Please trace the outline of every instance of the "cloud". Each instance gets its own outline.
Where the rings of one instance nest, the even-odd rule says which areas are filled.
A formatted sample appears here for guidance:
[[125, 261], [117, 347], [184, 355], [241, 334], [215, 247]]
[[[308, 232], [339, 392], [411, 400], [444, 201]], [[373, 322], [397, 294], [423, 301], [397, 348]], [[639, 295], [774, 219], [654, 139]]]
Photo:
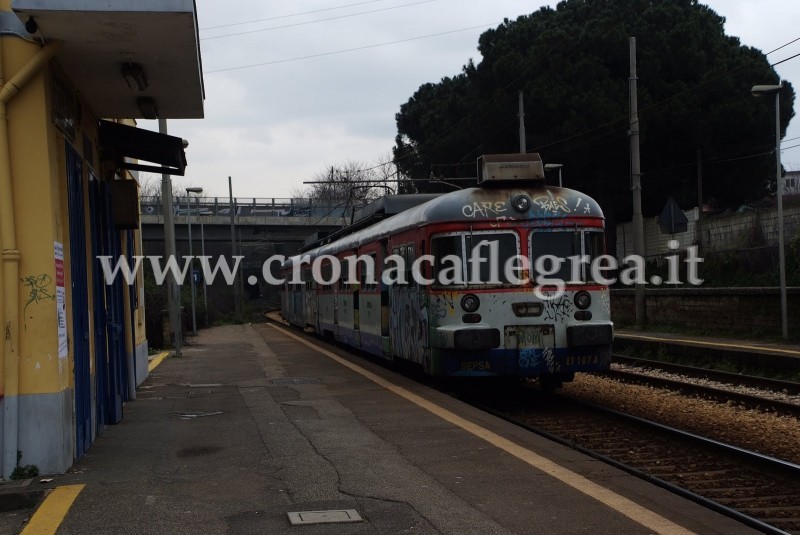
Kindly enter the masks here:
[[[420, 85], [458, 74], [471, 57], [479, 63], [478, 36], [493, 23], [531, 13], [549, 3], [496, 0], [489, 2], [466, 2], [458, 0], [438, 0], [421, 4], [294, 27], [201, 41], [206, 90], [205, 120], [170, 121], [170, 133], [189, 139], [187, 182], [202, 186], [208, 195], [227, 196], [227, 176], [234, 176], [234, 195], [283, 198], [326, 167], [350, 160], [372, 164], [391, 149], [396, 131], [394, 116]], [[384, 0], [312, 14], [207, 30], [209, 26], [280, 16], [358, 2], [310, 0], [306, 2], [242, 0], [233, 3], [197, 0], [201, 38], [340, 16], [407, 4], [415, 0]], [[798, 36], [790, 13], [797, 13], [796, 0], [714, 0], [705, 3], [726, 19], [726, 33], [739, 37], [744, 44], [768, 51]], [[445, 32], [478, 25], [483, 28], [355, 51], [222, 72], [211, 71], [304, 57]], [[778, 66], [780, 75], [798, 85], [800, 58]], [[769, 57], [776, 61], [800, 52], [800, 41]], [[800, 161], [800, 148], [786, 153], [784, 161]], [[792, 123], [786, 137], [800, 136], [800, 127]], [[158, 129], [154, 122], [145, 122], [144, 128]], [[619, 53], [627, 54], [627, 43]]]

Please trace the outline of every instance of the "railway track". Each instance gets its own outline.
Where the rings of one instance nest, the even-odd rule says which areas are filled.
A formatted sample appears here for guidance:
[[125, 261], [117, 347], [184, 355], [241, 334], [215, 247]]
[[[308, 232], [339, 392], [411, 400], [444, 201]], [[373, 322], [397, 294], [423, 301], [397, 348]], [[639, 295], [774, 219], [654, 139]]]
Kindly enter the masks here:
[[613, 354], [612, 362], [645, 368], [655, 369], [696, 378], [701, 378], [719, 382], [746, 386], [756, 388], [761, 388], [778, 392], [783, 392], [790, 395], [800, 395], [800, 383], [796, 382], [711, 369], [672, 363], [617, 354]]
[[764, 533], [800, 533], [800, 466], [640, 418], [601, 407], [580, 403], [560, 395], [531, 399], [530, 392], [511, 400], [506, 396], [500, 401], [484, 394], [468, 394], [464, 400], [484, 410], [540, 435], [585, 453], [737, 520]]
[[[705, 369], [615, 355], [614, 362], [636, 367], [622, 369], [614, 368], [604, 374], [608, 377], [631, 383], [651, 385], [722, 402], [734, 401], [747, 407], [800, 417], [800, 405], [797, 401], [776, 399], [774, 395], [797, 396], [800, 392], [800, 384], [786, 381]], [[649, 373], [650, 370], [668, 372], [671, 376], [655, 376]], [[711, 381], [715, 384], [696, 383], [686, 378]], [[749, 391], [741, 391], [743, 386]]]

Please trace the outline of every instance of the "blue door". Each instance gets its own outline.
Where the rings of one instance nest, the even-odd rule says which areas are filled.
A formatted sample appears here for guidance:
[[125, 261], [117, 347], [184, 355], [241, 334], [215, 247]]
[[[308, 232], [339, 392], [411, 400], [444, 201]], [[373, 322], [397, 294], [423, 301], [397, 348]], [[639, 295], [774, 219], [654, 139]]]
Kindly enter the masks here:
[[111, 256], [110, 265], [115, 265], [121, 252], [119, 231], [114, 227], [110, 190], [104, 182], [92, 180], [90, 184], [90, 198], [94, 279], [94, 316], [96, 352], [97, 409], [99, 425], [117, 424], [122, 420], [122, 405], [127, 396], [125, 365], [123, 292], [124, 282], [122, 277], [116, 277], [112, 284], [106, 284], [97, 256]]
[[[124, 299], [125, 283], [122, 277], [116, 277], [112, 285], [107, 285], [106, 299], [108, 320], [109, 364], [109, 417], [110, 423], [118, 423], [122, 418], [123, 401], [127, 400], [127, 377], [125, 361], [125, 342]], [[108, 254], [112, 256], [112, 261], [116, 262], [122, 254], [121, 241], [121, 232], [114, 227], [113, 206], [111, 195], [111, 188], [101, 182], [105, 205], [105, 215], [107, 228], [106, 241]]]
[[77, 153], [66, 142], [67, 185], [68, 201], [70, 271], [71, 273], [72, 323], [72, 344], [74, 364], [76, 440], [76, 458], [80, 457], [91, 444], [91, 391], [89, 339], [88, 290], [86, 255], [85, 214], [82, 169], [82, 163]]
[[98, 433], [109, 421], [108, 410], [109, 402], [108, 367], [108, 352], [107, 329], [108, 317], [106, 309], [106, 284], [98, 257], [108, 255], [104, 237], [106, 232], [105, 209], [99, 181], [95, 176], [90, 175], [89, 190], [93, 271], [93, 313], [95, 360], [96, 402]]

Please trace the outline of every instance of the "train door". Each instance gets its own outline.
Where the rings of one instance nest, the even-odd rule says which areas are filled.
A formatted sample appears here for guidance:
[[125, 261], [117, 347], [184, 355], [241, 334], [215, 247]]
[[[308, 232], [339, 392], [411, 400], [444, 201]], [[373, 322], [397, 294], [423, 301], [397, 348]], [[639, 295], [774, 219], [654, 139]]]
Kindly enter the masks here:
[[[362, 263], [355, 261], [356, 274], [355, 272], [356, 282], [352, 286], [353, 316], [353, 328], [354, 344], [357, 348], [361, 346], [360, 317], [360, 304], [363, 279], [363, 265], [359, 265]], [[354, 252], [352, 256], [356, 257], [358, 253]]]
[[316, 281], [313, 276], [311, 269], [306, 269], [304, 277], [305, 283], [305, 307], [304, 311], [305, 317], [305, 324], [313, 328], [315, 332], [319, 332], [318, 317], [319, 319], [319, 303], [318, 286]]
[[412, 268], [413, 263], [416, 258], [416, 248], [414, 242], [401, 245], [392, 249], [392, 253], [397, 255], [403, 260], [404, 274], [404, 283], [394, 284], [390, 287], [389, 297], [391, 305], [390, 312], [390, 324], [392, 351], [394, 356], [406, 359], [421, 364], [423, 359], [424, 347], [427, 343], [427, 320], [422, 321], [426, 316], [426, 312], [423, 308], [420, 290], [413, 277]]
[[387, 357], [392, 357], [392, 352], [390, 336], [390, 295], [389, 286], [383, 280], [383, 268], [386, 267], [386, 259], [389, 253], [388, 240], [385, 239], [380, 241], [380, 258], [378, 262], [379, 267], [376, 274], [380, 289], [381, 325], [381, 335], [383, 354]]
[[343, 296], [346, 288], [347, 268], [347, 263], [340, 258], [341, 273], [338, 279], [334, 284], [333, 291], [334, 289], [334, 301], [333, 330], [334, 338], [338, 340], [340, 336], [340, 320], [341, 314], [340, 310], [343, 305]]

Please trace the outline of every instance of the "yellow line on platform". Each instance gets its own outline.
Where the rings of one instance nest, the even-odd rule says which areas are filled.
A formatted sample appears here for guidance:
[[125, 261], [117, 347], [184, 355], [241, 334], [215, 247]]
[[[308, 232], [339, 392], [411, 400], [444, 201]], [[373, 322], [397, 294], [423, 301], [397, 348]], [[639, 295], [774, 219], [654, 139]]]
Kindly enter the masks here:
[[171, 354], [168, 352], [162, 352], [157, 355], [149, 362], [148, 367], [148, 372], [151, 372], [167, 358]]
[[341, 357], [274, 324], [268, 324], [273, 328], [294, 339], [405, 399], [523, 461], [533, 467], [555, 478], [578, 491], [596, 500], [658, 534], [671, 535], [693, 534], [693, 532], [622, 496], [591, 481], [585, 477], [572, 471], [464, 418], [365, 369]]
[[750, 344], [714, 342], [690, 339], [685, 339], [666, 337], [661, 337], [623, 333], [616, 333], [614, 337], [635, 339], [637, 340], [663, 342], [672, 342], [689, 344], [701, 346], [719, 347], [731, 349], [748, 350], [756, 350], [770, 352], [783, 353], [800, 357], [800, 350], [796, 350], [776, 348], [762, 345]]
[[59, 487], [53, 490], [35, 512], [31, 519], [19, 535], [50, 535], [54, 534], [62, 522], [78, 495], [86, 485], [80, 484]]

